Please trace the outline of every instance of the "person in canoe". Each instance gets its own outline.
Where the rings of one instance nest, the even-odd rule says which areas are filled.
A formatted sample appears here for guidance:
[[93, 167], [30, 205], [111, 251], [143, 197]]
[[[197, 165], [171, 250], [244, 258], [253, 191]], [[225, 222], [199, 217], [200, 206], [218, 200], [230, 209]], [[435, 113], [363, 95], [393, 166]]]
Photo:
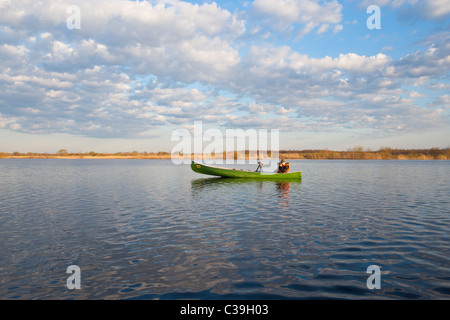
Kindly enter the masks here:
[[276, 172], [281, 173], [285, 173], [289, 172], [289, 163], [284, 160], [283, 158], [279, 164], [278, 169], [278, 171]]

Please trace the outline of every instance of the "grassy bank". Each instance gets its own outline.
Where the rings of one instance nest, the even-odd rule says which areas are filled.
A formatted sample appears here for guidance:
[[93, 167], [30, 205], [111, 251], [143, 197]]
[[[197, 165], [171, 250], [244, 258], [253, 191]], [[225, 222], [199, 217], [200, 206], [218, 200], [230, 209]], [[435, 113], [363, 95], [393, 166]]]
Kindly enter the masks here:
[[62, 152], [58, 151], [58, 152], [54, 154], [48, 153], [30, 153], [32, 152], [24, 153], [16, 152], [10, 153], [0, 152], [0, 158], [14, 158], [19, 159], [19, 158], [42, 159], [171, 159], [171, 154], [166, 152], [151, 153], [145, 152], [140, 153], [138, 152], [129, 152], [107, 153], [98, 153], [92, 151], [88, 153], [74, 153]]
[[[450, 148], [442, 149], [437, 148], [425, 149], [399, 149], [383, 148], [377, 151], [365, 150], [361, 147], [356, 147], [345, 151], [319, 150], [283, 150], [279, 152], [279, 158], [292, 159], [313, 159], [317, 160], [334, 159], [365, 160], [450, 160]], [[0, 152], [0, 158], [24, 158], [47, 159], [171, 159], [172, 155], [167, 152], [160, 152], [156, 153], [150, 152], [136, 152], [98, 153], [93, 151], [86, 153], [70, 153], [63, 149], [53, 154], [47, 153], [34, 153], [30, 152], [26, 153], [14, 152], [12, 153]], [[249, 151], [232, 153], [204, 156], [204, 158], [220, 158], [224, 159], [228, 158], [237, 159], [254, 159], [258, 158], [258, 153]], [[194, 155], [177, 155], [176, 158], [182, 158], [193, 159]]]

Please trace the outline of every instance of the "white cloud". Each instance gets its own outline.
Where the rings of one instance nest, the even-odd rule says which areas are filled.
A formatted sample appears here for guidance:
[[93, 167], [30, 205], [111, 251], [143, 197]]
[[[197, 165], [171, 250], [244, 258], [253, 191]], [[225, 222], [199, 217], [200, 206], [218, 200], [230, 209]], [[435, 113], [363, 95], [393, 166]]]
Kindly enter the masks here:
[[337, 27], [337, 24], [341, 22], [342, 18], [342, 6], [335, 0], [328, 1], [308, 0], [255, 0], [253, 3], [253, 8], [257, 14], [267, 17], [272, 25], [276, 28], [281, 29], [285, 29], [292, 25], [302, 25], [304, 26], [300, 32], [301, 36], [309, 33], [316, 28], [319, 34], [328, 30], [331, 25], [335, 25], [334, 32], [342, 31], [342, 26]]
[[21, 126], [20, 125], [16, 123], [12, 123], [9, 127], [10, 129], [15, 131], [21, 129]]
[[436, 97], [430, 105], [433, 106], [438, 106], [442, 107], [446, 109], [450, 109], [450, 95], [448, 94], [444, 94], [444, 95], [437, 97]]
[[450, 1], [448, 0], [427, 0], [429, 1], [425, 1], [426, 15], [431, 18], [440, 18], [446, 16], [450, 14]]
[[446, 17], [450, 14], [450, 0], [381, 0], [364, 0], [359, 2], [359, 6], [362, 8], [366, 8], [371, 5], [377, 5], [381, 7], [389, 7], [393, 9], [399, 9], [400, 12], [404, 17], [409, 16], [409, 18], [419, 17], [432, 20], [438, 20], [442, 19]]
[[427, 50], [414, 52], [403, 57], [396, 63], [396, 68], [402, 75], [414, 78], [437, 76], [442, 76], [450, 71], [450, 42], [447, 41], [450, 39], [450, 34], [442, 34], [443, 37], [439, 43], [434, 43], [429, 46]]
[[0, 113], [0, 129], [6, 128], [6, 127], [12, 123], [13, 123], [17, 120], [13, 118], [9, 118], [5, 117]]
[[414, 98], [421, 98], [426, 97], [426, 95], [418, 92], [416, 91], [412, 91], [410, 92], [409, 93], [409, 97]]
[[[189, 124], [196, 120], [233, 126], [264, 126], [295, 130], [330, 130], [334, 128], [370, 128], [382, 131], [398, 128], [424, 127], [445, 121], [445, 114], [416, 105], [418, 98], [426, 98], [430, 105], [442, 107], [448, 99], [439, 92], [434, 96], [424, 96], [422, 89], [427, 85], [438, 91], [448, 89], [441, 79], [450, 71], [448, 35], [444, 32], [439, 37], [427, 39], [426, 47], [396, 60], [384, 53], [365, 55], [356, 52], [345, 52], [333, 55], [311, 55], [286, 45], [276, 45], [267, 41], [242, 44], [242, 37], [268, 32], [263, 27], [257, 28], [245, 35], [246, 23], [238, 13], [231, 13], [214, 3], [198, 5], [180, 1], [166, 1], [156, 3], [112, 0], [93, 2], [85, 0], [77, 2], [82, 11], [82, 29], [69, 31], [65, 25], [67, 4], [59, 1], [1, 1], [0, 33], [7, 41], [0, 46], [0, 128], [8, 128], [23, 132], [44, 133], [52, 132], [82, 134], [98, 137], [141, 137], [157, 126]], [[338, 32], [342, 30], [342, 6], [336, 1], [283, 1], [261, 0], [253, 2], [253, 9], [275, 24], [277, 19], [296, 26], [304, 33]], [[386, 5], [394, 6], [393, 2], [385, 1]], [[413, 91], [404, 87], [416, 86]]]
[[[194, 81], [194, 73], [202, 80], [210, 67], [220, 73], [239, 63], [239, 54], [229, 43], [245, 32], [245, 22], [232, 13], [219, 7], [215, 3], [198, 5], [180, 1], [166, 1], [153, 5], [149, 2], [136, 2], [116, 0], [104, 0], [92, 1], [82, 0], [77, 2], [81, 12], [82, 26], [80, 30], [74, 30], [71, 35], [65, 26], [67, 3], [56, 1], [42, 1], [38, 3], [28, 0], [23, 0], [4, 5], [0, 19], [0, 24], [5, 24], [17, 32], [26, 28], [28, 35], [35, 35], [36, 41], [42, 40], [36, 47], [45, 50], [44, 43], [53, 47], [50, 52], [46, 51], [46, 57], [55, 68], [62, 68], [61, 62], [65, 60], [68, 64], [87, 65], [93, 62], [100, 63], [130, 65], [129, 54], [141, 60], [135, 67], [141, 72], [149, 72], [162, 75], [166, 72], [172, 74], [178, 70], [184, 70], [184, 81]], [[30, 20], [34, 20], [32, 29], [27, 27]], [[16, 15], [14, 22], [9, 18]]]
[[336, 25], [333, 29], [333, 33], [337, 33], [343, 30], [343, 25], [337, 24], [339, 25]]
[[0, 55], [10, 56], [9, 57], [9, 58], [17, 56], [23, 56], [29, 52], [29, 50], [23, 45], [18, 45], [16, 46], [12, 45], [4, 44], [0, 46]]

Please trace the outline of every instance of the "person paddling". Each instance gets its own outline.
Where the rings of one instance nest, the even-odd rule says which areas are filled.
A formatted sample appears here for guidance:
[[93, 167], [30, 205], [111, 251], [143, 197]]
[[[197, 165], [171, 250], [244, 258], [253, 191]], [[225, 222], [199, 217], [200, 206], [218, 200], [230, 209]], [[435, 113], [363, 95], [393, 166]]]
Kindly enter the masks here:
[[278, 173], [285, 173], [289, 172], [289, 164], [290, 163], [286, 162], [283, 158], [279, 164], [278, 169]]

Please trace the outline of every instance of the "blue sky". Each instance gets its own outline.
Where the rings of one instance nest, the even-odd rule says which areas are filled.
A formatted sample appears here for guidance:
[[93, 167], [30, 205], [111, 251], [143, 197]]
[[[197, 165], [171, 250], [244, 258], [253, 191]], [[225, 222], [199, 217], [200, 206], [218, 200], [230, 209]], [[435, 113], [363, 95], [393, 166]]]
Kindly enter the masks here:
[[[29, 1], [25, 0], [0, 0], [0, 152], [53, 152], [65, 147], [69, 152], [170, 151], [175, 142], [171, 141], [171, 133], [178, 128], [191, 128], [195, 121], [202, 121], [205, 128], [232, 129], [280, 129], [280, 149], [323, 149], [345, 150], [357, 145], [375, 149], [387, 146], [397, 148], [450, 147], [449, 111], [450, 107], [450, 0], [365, 0], [361, 1], [321, 0], [177, 1], [76, 0]], [[365, 12], [371, 4], [380, 7], [381, 29], [368, 29], [365, 22], [372, 14]], [[75, 4], [79, 9], [80, 28], [70, 29], [67, 22], [74, 13], [67, 8]]]

